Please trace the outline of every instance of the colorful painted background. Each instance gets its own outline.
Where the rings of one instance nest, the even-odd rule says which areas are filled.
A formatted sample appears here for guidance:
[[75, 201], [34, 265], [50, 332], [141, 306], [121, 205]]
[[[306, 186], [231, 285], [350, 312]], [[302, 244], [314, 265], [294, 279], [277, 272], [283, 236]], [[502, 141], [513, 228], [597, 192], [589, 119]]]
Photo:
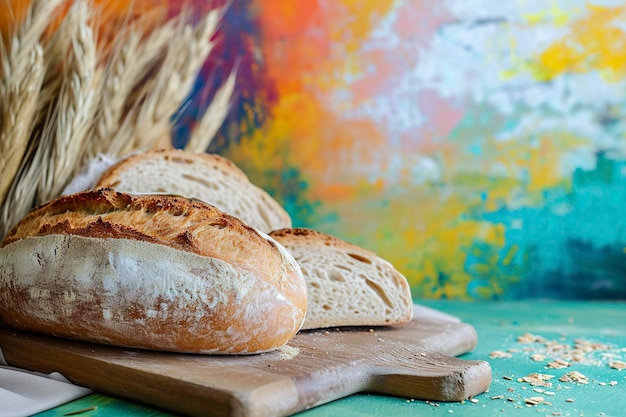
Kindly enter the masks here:
[[210, 94], [203, 86], [216, 85], [237, 65], [239, 77], [231, 114], [209, 150], [227, 156], [247, 172], [253, 182], [271, 192], [288, 209], [296, 225], [318, 229], [373, 250], [396, 266], [409, 279], [415, 299], [612, 298], [626, 298], [626, 21], [626, 1], [473, 0], [300, 0], [235, 0], [227, 12], [218, 36], [219, 46], [203, 71], [193, 103], [181, 114], [174, 136], [182, 143]]

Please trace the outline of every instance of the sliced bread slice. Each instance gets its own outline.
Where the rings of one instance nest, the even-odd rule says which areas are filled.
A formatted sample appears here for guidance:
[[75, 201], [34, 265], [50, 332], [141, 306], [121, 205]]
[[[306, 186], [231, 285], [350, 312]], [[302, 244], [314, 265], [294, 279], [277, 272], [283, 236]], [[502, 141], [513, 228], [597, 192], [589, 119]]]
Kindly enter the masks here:
[[242, 220], [252, 227], [266, 233], [276, 229], [291, 227], [292, 223], [290, 216], [277, 201], [272, 198], [267, 192], [250, 182], [246, 174], [226, 158], [213, 154], [197, 154], [177, 149], [164, 149], [139, 153], [122, 160], [107, 170], [96, 183], [94, 188], [113, 188], [119, 191], [134, 194], [174, 194], [202, 200]]
[[405, 323], [411, 321], [413, 313], [413, 304], [409, 284], [405, 277], [389, 263], [370, 251], [319, 231], [303, 228], [287, 228], [271, 232], [270, 236], [287, 248], [301, 267], [307, 285], [308, 301], [307, 313], [303, 329], [310, 329], [340, 326], [381, 326]]

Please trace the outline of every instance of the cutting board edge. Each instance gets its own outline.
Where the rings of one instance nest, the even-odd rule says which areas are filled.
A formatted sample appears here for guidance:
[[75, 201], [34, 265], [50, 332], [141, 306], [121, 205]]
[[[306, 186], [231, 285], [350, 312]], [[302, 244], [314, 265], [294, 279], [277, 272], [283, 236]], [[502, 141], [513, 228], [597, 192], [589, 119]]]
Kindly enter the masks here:
[[[62, 348], [45, 344], [45, 340], [37, 340], [42, 337], [49, 337], [10, 329], [0, 329], [0, 343], [6, 362], [11, 366], [36, 372], [47, 373], [58, 372], [74, 384], [89, 388], [99, 392], [137, 402], [155, 408], [159, 408], [175, 413], [180, 413], [192, 416], [197, 415], [197, 408], [193, 403], [201, 401], [206, 394], [202, 393], [202, 397], [195, 395], [194, 384], [170, 378], [176, 389], [184, 391], [187, 398], [180, 410], [171, 409], [162, 399], [162, 388], [149, 383], [143, 379], [134, 385], [132, 381], [141, 379], [134, 370], [129, 371], [121, 365], [106, 363], [106, 367], [102, 367], [103, 360], [71, 351], [63, 351], [66, 360], [50, 363], [50, 358], [40, 359], [37, 354], [44, 349], [49, 354], [55, 357]], [[220, 410], [238, 408], [233, 402], [233, 397], [229, 392], [209, 387], [204, 387], [214, 392], [214, 398], [224, 398], [211, 404], [214, 408], [216, 403]], [[122, 381], [111, 389], [101, 384], [93, 384], [93, 376], [87, 374], [89, 369], [99, 369], [99, 374], [104, 378], [109, 378]], [[32, 345], [32, 354], [27, 360], [25, 356], [29, 353], [22, 348], [28, 341]], [[216, 414], [206, 414], [206, 416], [218, 416], [227, 415], [220, 411]], [[86, 346], [94, 344], [87, 342], [80, 342]], [[70, 340], [64, 340], [71, 344]], [[39, 359], [34, 361], [33, 357]]]

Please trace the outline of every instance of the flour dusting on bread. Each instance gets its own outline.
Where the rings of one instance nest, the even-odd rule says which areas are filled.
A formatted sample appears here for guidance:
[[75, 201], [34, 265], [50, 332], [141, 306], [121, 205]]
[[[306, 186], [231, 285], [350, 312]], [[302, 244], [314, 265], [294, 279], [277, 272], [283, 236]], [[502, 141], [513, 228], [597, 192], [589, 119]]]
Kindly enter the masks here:
[[235, 218], [206, 203], [181, 197], [150, 195], [134, 196], [109, 190], [96, 190], [63, 197], [36, 208], [15, 227], [0, 246], [0, 317], [8, 324], [19, 329], [122, 346], [183, 352], [232, 354], [255, 353], [275, 349], [283, 345], [295, 335], [303, 323], [307, 306], [306, 287], [299, 266], [290, 254], [276, 242]]

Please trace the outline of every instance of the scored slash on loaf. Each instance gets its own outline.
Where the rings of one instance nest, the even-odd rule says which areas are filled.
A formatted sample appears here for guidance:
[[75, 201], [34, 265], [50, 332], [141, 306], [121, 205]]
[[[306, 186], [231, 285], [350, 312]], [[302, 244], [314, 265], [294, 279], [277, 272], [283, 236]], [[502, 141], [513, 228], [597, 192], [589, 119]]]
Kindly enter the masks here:
[[238, 219], [202, 201], [166, 195], [147, 195], [135, 196], [107, 189], [64, 196], [35, 208], [13, 228], [0, 246], [0, 318], [13, 328], [82, 340], [129, 347], [193, 353], [246, 354], [272, 350], [283, 345], [297, 333], [304, 321], [307, 301], [306, 288], [299, 265], [283, 247]]

